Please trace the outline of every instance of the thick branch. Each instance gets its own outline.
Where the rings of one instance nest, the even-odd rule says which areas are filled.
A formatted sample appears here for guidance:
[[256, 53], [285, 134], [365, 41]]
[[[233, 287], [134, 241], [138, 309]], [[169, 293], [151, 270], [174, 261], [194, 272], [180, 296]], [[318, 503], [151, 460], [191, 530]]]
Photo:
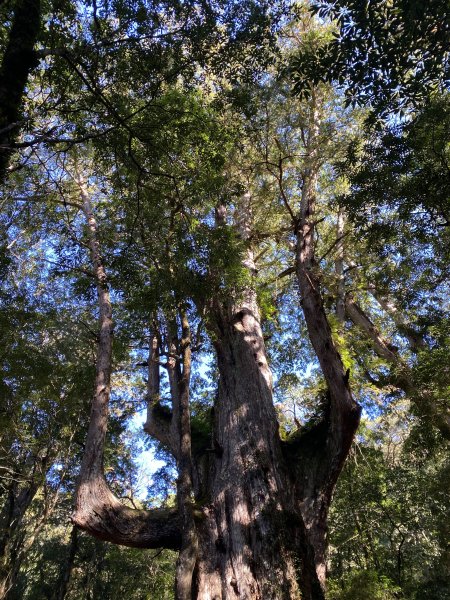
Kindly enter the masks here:
[[[299, 482], [302, 478], [305, 482], [302, 492], [305, 500], [303, 508], [303, 517], [312, 534], [321, 539], [320, 524], [320, 515], [327, 512], [333, 490], [351, 446], [352, 441], [359, 422], [360, 408], [353, 398], [349, 386], [349, 374], [345, 372], [341, 358], [334, 343], [330, 326], [324, 308], [317, 265], [315, 259], [315, 210], [319, 167], [319, 113], [316, 101], [313, 97], [311, 109], [307, 147], [308, 153], [304, 169], [299, 223], [297, 228], [296, 271], [300, 290], [302, 306], [310, 339], [320, 364], [328, 389], [327, 405], [325, 409], [324, 421], [315, 428], [313, 437], [309, 436], [302, 444], [303, 458], [299, 467], [300, 473]], [[322, 489], [321, 499], [315, 505], [307, 499], [315, 496], [314, 489]], [[318, 574], [321, 581], [325, 580], [325, 574], [322, 569]], [[319, 565], [325, 564], [319, 560]]]
[[363, 310], [358, 305], [351, 296], [347, 296], [345, 302], [345, 309], [347, 314], [354, 324], [361, 328], [368, 336], [372, 340], [373, 346], [377, 354], [392, 364], [398, 364], [399, 360], [398, 354], [393, 351], [391, 344], [384, 340], [373, 323]]
[[[333, 461], [334, 474], [329, 473], [330, 483], [336, 479], [347, 454], [355, 431], [359, 421], [359, 407], [352, 397], [348, 381], [348, 374], [345, 373], [341, 358], [333, 342], [332, 334], [324, 308], [315, 258], [315, 244], [314, 240], [315, 224], [314, 220], [319, 166], [318, 144], [319, 132], [319, 112], [315, 98], [312, 99], [308, 141], [308, 156], [304, 169], [299, 226], [297, 230], [296, 270], [300, 288], [302, 305], [309, 335], [326, 381], [330, 397], [330, 434], [333, 441], [332, 445], [335, 455]], [[328, 451], [332, 451], [329, 444]]]
[[94, 274], [97, 281], [97, 291], [99, 306], [99, 323], [100, 327], [96, 366], [95, 388], [92, 404], [90, 422], [76, 494], [76, 504], [72, 519], [75, 524], [97, 538], [115, 543], [133, 547], [150, 548], [163, 547], [176, 549], [180, 544], [180, 532], [177, 513], [171, 511], [159, 510], [144, 511], [131, 509], [121, 504], [108, 488], [103, 471], [103, 454], [107, 426], [110, 389], [113, 327], [112, 312], [107, 277], [101, 255], [96, 222], [87, 188], [82, 178], [77, 178], [84, 212], [88, 225], [89, 238]]
[[103, 476], [99, 474], [98, 478], [81, 479], [77, 490], [76, 509], [72, 517], [72, 522], [91, 535], [99, 539], [126, 546], [140, 548], [160, 548], [179, 549], [181, 542], [179, 521], [177, 512], [173, 510], [159, 509], [152, 509], [151, 511], [132, 509], [125, 506], [115, 497], [109, 489]]
[[437, 404], [435, 395], [429, 390], [415, 384], [413, 373], [410, 367], [397, 353], [392, 350], [393, 346], [388, 342], [383, 339], [366, 313], [349, 297], [346, 301], [346, 310], [351, 320], [365, 332], [368, 337], [372, 340], [373, 346], [378, 355], [390, 363], [394, 368], [390, 378], [389, 382], [405, 392], [415, 402], [421, 413], [429, 415], [433, 418], [434, 423], [441, 433], [446, 439], [450, 439], [450, 414], [448, 410], [444, 405], [441, 409]]
[[0, 180], [3, 178], [11, 152], [10, 148], [14, 142], [23, 123], [21, 119], [21, 111], [22, 99], [29, 75], [37, 63], [36, 56], [33, 51], [40, 29], [41, 11], [40, 0], [17, 0], [15, 4], [12, 26], [0, 69]]

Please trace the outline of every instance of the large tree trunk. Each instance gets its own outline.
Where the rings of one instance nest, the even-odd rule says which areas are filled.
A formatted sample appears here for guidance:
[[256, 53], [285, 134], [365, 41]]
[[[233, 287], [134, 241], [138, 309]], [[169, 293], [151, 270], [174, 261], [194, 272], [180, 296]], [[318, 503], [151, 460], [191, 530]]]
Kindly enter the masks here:
[[220, 376], [218, 396], [214, 408], [213, 434], [208, 485], [208, 500], [202, 508], [202, 516], [197, 525], [200, 539], [200, 556], [196, 570], [195, 597], [202, 600], [210, 599], [291, 599], [300, 598], [296, 560], [301, 538], [301, 523], [292, 493], [292, 486], [282, 453], [277, 421], [272, 400], [271, 376], [265, 354], [264, 343], [257, 312], [244, 304], [227, 313], [216, 316], [221, 335], [216, 344]]
[[[280, 440], [272, 393], [272, 376], [268, 365], [255, 292], [251, 283], [235, 301], [214, 301], [209, 323], [213, 329], [220, 377], [218, 392], [213, 411], [212, 436], [206, 479], [202, 489], [206, 489], [197, 523], [199, 539], [199, 553], [193, 584], [194, 597], [200, 600], [243, 600], [322, 599], [323, 595], [314, 560], [315, 553], [302, 516], [302, 495], [298, 493], [304, 483], [296, 483], [297, 471], [295, 463], [302, 460], [303, 450], [299, 447], [284, 448]], [[237, 220], [239, 230], [244, 242], [250, 239], [250, 196], [245, 195]], [[252, 276], [256, 273], [252, 250], [248, 247], [243, 263]], [[225, 227], [223, 207], [218, 213], [221, 225]]]

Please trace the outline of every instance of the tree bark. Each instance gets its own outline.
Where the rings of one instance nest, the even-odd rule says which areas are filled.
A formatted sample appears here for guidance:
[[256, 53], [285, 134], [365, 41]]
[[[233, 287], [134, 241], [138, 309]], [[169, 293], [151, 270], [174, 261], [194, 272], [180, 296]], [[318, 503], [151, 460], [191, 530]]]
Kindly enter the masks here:
[[182, 541], [176, 569], [176, 600], [192, 600], [192, 579], [198, 552], [198, 540], [193, 511], [193, 475], [189, 398], [189, 391], [191, 372], [191, 333], [186, 311], [182, 308], [180, 315], [182, 330], [181, 348], [182, 360], [182, 371], [179, 378], [178, 400], [179, 404], [176, 413], [179, 417], [177, 426], [179, 443], [178, 454], [177, 502], [182, 531]]
[[315, 260], [315, 211], [319, 168], [320, 120], [320, 102], [313, 90], [310, 108], [306, 149], [307, 154], [303, 171], [300, 214], [295, 226], [297, 240], [296, 253], [296, 271], [300, 292], [300, 298], [310, 339], [325, 379], [328, 391], [321, 432], [316, 429], [310, 460], [300, 465], [298, 493], [301, 499], [302, 516], [305, 524], [307, 538], [312, 551], [318, 580], [323, 591], [327, 572], [325, 560], [327, 517], [333, 490], [351, 446], [354, 434], [359, 423], [360, 409], [352, 397], [349, 385], [349, 374], [344, 371], [342, 361], [333, 341], [331, 329], [325, 312], [318, 269]]
[[[8, 597], [8, 593], [13, 587], [21, 562], [20, 558], [24, 541], [23, 520], [45, 476], [49, 456], [47, 452], [44, 456], [32, 457], [25, 466], [24, 474], [15, 473], [8, 489], [8, 496], [0, 515], [0, 600]], [[22, 476], [25, 484], [21, 485], [16, 478]]]
[[202, 507], [198, 523], [200, 555], [196, 571], [196, 598], [203, 600], [208, 598], [227, 599], [294, 599], [300, 597], [297, 579], [296, 559], [301, 527], [290, 492], [292, 486], [282, 453], [278, 432], [278, 425], [272, 400], [272, 386], [258, 314], [250, 309], [247, 301], [233, 307], [222, 308], [214, 317], [221, 332], [215, 343], [220, 374], [218, 395], [214, 407], [214, 417], [207, 501]]
[[171, 430], [172, 414], [160, 404], [160, 378], [159, 355], [159, 335], [156, 324], [154, 322], [149, 338], [149, 349], [147, 383], [147, 417], [146, 422], [143, 427], [144, 431], [161, 443], [164, 448], [174, 456], [177, 454], [175, 442]]
[[63, 600], [66, 596], [75, 560], [76, 554], [78, 550], [78, 528], [74, 525], [71, 531], [68, 554], [61, 571], [59, 587], [55, 595], [55, 600]]
[[373, 323], [363, 310], [359, 306], [351, 295], [347, 295], [345, 305], [345, 309], [351, 321], [365, 332], [371, 340], [374, 348], [377, 354], [389, 362], [395, 364], [399, 364], [399, 358], [397, 353], [393, 350], [393, 346], [383, 338]]
[[0, 181], [3, 181], [14, 144], [21, 127], [21, 108], [23, 96], [30, 72], [38, 64], [34, 49], [40, 29], [41, 11], [40, 0], [17, 0], [14, 7], [12, 25], [0, 68]]

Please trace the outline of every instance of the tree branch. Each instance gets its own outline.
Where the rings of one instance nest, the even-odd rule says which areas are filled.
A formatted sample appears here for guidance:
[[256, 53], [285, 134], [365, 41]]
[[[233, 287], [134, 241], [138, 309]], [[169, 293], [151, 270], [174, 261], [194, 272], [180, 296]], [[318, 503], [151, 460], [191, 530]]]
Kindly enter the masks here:
[[101, 255], [96, 221], [86, 186], [82, 177], [76, 174], [76, 181], [79, 187], [88, 228], [92, 262], [97, 284], [97, 292], [99, 307], [99, 337], [96, 364], [95, 390], [92, 402], [91, 416], [76, 493], [75, 510], [72, 516], [73, 523], [95, 537], [107, 541], [128, 546], [144, 548], [154, 548], [163, 547], [175, 549], [180, 547], [180, 531], [178, 515], [176, 511], [155, 509], [150, 511], [137, 510], [126, 507], [112, 494], [105, 480], [103, 469], [103, 457], [108, 418], [108, 410], [110, 391], [113, 328], [112, 311], [107, 277]]

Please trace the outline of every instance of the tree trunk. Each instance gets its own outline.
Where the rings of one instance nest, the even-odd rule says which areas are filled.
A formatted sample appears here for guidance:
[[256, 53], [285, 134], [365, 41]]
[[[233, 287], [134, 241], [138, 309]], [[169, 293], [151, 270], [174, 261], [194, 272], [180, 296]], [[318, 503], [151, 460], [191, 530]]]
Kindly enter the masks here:
[[[23, 523], [25, 515], [42, 483], [49, 457], [47, 453], [41, 457], [31, 457], [25, 467], [23, 475], [25, 482], [22, 486], [16, 479], [12, 480], [8, 490], [8, 497], [0, 514], [0, 600], [7, 598], [9, 592], [13, 586], [21, 563], [21, 553], [25, 535]], [[12, 477], [19, 477], [22, 475], [17, 473]]]
[[158, 509], [148, 511], [128, 508], [117, 499], [109, 488], [104, 475], [103, 464], [104, 447], [107, 428], [110, 392], [110, 382], [112, 367], [112, 347], [113, 331], [112, 308], [110, 298], [108, 280], [101, 253], [97, 224], [86, 184], [82, 177], [77, 174], [76, 179], [82, 203], [79, 207], [83, 212], [87, 221], [93, 273], [96, 281], [99, 310], [99, 333], [96, 363], [96, 372], [90, 421], [76, 493], [76, 504], [72, 519], [73, 523], [97, 538], [128, 546], [146, 548], [155, 548], [164, 547], [178, 550], [180, 546], [180, 531], [177, 511]]
[[350, 294], [346, 301], [346, 311], [349, 317], [357, 327], [364, 332], [371, 341], [375, 352], [393, 366], [390, 376], [386, 380], [391, 384], [404, 391], [407, 396], [414, 401], [420, 414], [425, 415], [432, 418], [432, 422], [446, 439], [450, 439], [450, 413], [448, 408], [437, 405], [436, 398], [430, 390], [416, 384], [414, 380], [414, 374], [410, 366], [398, 353], [395, 346], [382, 337], [369, 317], [354, 300]]
[[341, 358], [334, 343], [330, 326], [325, 311], [320, 285], [320, 277], [315, 258], [316, 199], [320, 166], [320, 100], [313, 89], [310, 106], [305, 163], [303, 168], [300, 213], [295, 225], [296, 239], [296, 271], [300, 294], [300, 302], [303, 309], [309, 337], [320, 365], [327, 387], [327, 391], [322, 422], [307, 434], [308, 439], [303, 449], [304, 459], [299, 465], [298, 494], [301, 499], [302, 516], [305, 524], [307, 540], [313, 552], [312, 559], [315, 563], [317, 578], [323, 591], [326, 578], [326, 565], [325, 561], [327, 518], [333, 490], [351, 446], [354, 434], [359, 423], [360, 409], [352, 397], [349, 385], [349, 373], [345, 372]]
[[220, 375], [218, 395], [214, 407], [214, 416], [208, 485], [208, 499], [202, 507], [197, 523], [199, 535], [199, 559], [196, 567], [195, 596], [198, 600], [271, 599], [275, 600], [300, 598], [297, 576], [296, 558], [301, 536], [301, 523], [292, 493], [292, 484], [286, 467], [278, 434], [278, 425], [272, 400], [272, 385], [258, 315], [245, 304], [226, 313], [216, 314], [216, 321], [220, 331], [220, 338], [215, 342]]
[[11, 30], [0, 68], [0, 182], [3, 180], [13, 146], [21, 126], [21, 111], [22, 99], [29, 75], [37, 63], [36, 55], [33, 50], [40, 30], [41, 9], [40, 0], [17, 0], [15, 4]]
[[71, 532], [68, 553], [67, 557], [63, 565], [60, 576], [60, 581], [58, 589], [55, 594], [55, 600], [63, 600], [66, 596], [73, 568], [78, 547], [78, 528], [73, 525]]
[[[207, 490], [197, 515], [197, 530], [199, 538], [199, 554], [194, 575], [193, 596], [199, 600], [277, 600], [302, 598], [308, 600], [324, 598], [314, 564], [314, 555], [302, 516], [301, 501], [296, 489], [296, 469], [289, 463], [300, 459], [296, 449], [285, 449], [280, 439], [272, 392], [272, 376], [268, 365], [255, 292], [251, 283], [236, 301], [215, 301], [210, 316], [220, 374], [218, 392], [213, 410], [211, 447], [207, 456], [206, 481], [202, 487]], [[242, 239], [248, 243], [250, 236], [250, 196], [246, 194], [236, 220]], [[252, 276], [256, 273], [252, 250], [249, 246], [242, 262]], [[224, 211], [218, 209], [219, 225], [225, 226]]]

